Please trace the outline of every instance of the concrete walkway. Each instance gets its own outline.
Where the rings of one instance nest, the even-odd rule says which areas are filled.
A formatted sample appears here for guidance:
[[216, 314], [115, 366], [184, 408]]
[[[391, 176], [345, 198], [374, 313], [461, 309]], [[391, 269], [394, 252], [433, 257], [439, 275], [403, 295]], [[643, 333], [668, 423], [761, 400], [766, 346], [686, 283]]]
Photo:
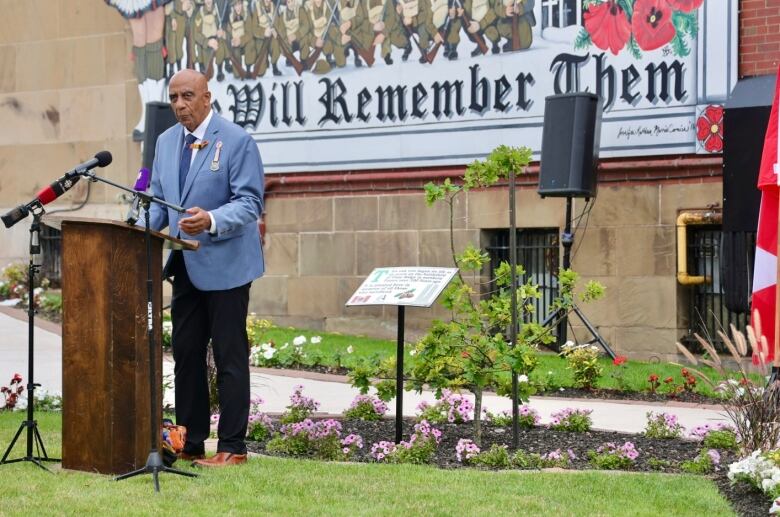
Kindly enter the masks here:
[[[653, 404], [619, 401], [568, 399], [549, 397], [532, 397], [530, 405], [539, 411], [544, 423], [549, 422], [551, 413], [567, 407], [592, 409], [593, 428], [635, 433], [644, 430], [647, 411], [663, 411], [677, 415], [680, 423], [688, 429], [701, 424], [726, 421], [725, 416], [715, 406], [700, 406], [679, 403]], [[280, 413], [284, 410], [295, 385], [304, 385], [304, 394], [320, 402], [320, 413], [341, 414], [359, 392], [345, 382], [343, 377], [302, 372], [252, 368], [251, 379], [252, 396], [261, 396], [265, 401], [263, 408], [270, 413]], [[0, 306], [0, 385], [7, 385], [14, 373], [19, 373], [27, 380], [27, 363], [28, 325], [25, 312]], [[47, 392], [62, 393], [62, 364], [61, 339], [58, 326], [40, 320], [40, 327], [35, 328], [35, 380]], [[403, 415], [415, 415], [417, 403], [424, 400], [432, 403], [435, 399], [431, 392], [415, 393], [407, 392], [404, 397]], [[491, 413], [511, 409], [509, 398], [485, 395], [483, 404]], [[170, 356], [165, 356], [162, 373], [172, 380], [173, 364]], [[173, 405], [173, 390], [166, 390], [165, 401]], [[395, 401], [389, 403], [390, 413], [394, 415]]]

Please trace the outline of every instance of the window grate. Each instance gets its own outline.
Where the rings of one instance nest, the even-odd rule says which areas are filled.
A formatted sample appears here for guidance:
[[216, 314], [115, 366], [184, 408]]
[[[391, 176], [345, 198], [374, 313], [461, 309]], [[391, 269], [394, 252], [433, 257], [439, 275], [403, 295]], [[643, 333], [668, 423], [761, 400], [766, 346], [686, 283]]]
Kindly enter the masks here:
[[[541, 323], [549, 312], [553, 301], [558, 296], [559, 242], [558, 228], [551, 229], [525, 229], [517, 230], [516, 236], [518, 265], [523, 267], [525, 274], [518, 279], [521, 284], [530, 280], [538, 285], [542, 296], [534, 301], [534, 308], [533, 321]], [[487, 249], [490, 259], [490, 292], [494, 292], [497, 288], [495, 284], [494, 270], [504, 261], [509, 262], [509, 256], [510, 248], [509, 243], [510, 231], [507, 229], [489, 231], [489, 245]]]

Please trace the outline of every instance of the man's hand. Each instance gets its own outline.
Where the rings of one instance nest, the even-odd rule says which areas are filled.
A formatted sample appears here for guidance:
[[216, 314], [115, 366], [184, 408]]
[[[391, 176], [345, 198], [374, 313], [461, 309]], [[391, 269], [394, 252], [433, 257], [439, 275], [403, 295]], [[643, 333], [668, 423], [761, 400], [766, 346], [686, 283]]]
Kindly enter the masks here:
[[208, 231], [211, 226], [211, 218], [208, 212], [198, 207], [193, 207], [186, 210], [186, 213], [191, 215], [191, 217], [187, 217], [180, 220], [178, 224], [180, 230], [190, 235], [197, 235], [204, 231]]

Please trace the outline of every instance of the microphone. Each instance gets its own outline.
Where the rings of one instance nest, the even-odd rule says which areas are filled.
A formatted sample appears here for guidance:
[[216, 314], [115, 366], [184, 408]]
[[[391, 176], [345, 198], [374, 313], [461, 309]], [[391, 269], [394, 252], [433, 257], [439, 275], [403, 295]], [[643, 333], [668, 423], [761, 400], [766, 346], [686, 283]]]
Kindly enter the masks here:
[[[144, 192], [148, 189], [150, 182], [151, 174], [148, 168], [143, 167], [139, 171], [136, 181], [133, 188], [137, 192]], [[140, 205], [141, 201], [140, 197], [136, 195], [134, 198], [125, 220], [126, 223], [130, 225], [135, 225], [139, 218], [140, 214]]]
[[112, 156], [110, 152], [106, 151], [101, 151], [96, 153], [93, 158], [78, 165], [66, 173], [66, 176], [71, 176], [82, 173], [97, 167], [105, 167], [112, 163]]
[[29, 215], [30, 211], [37, 207], [41, 207], [53, 201], [62, 195], [76, 184], [80, 178], [79, 174], [98, 166], [103, 167], [110, 164], [112, 160], [112, 156], [110, 152], [106, 151], [100, 151], [91, 159], [77, 166], [61, 177], [39, 191], [33, 200], [26, 204], [18, 206], [5, 214], [1, 218], [6, 228], [10, 228], [15, 224]]

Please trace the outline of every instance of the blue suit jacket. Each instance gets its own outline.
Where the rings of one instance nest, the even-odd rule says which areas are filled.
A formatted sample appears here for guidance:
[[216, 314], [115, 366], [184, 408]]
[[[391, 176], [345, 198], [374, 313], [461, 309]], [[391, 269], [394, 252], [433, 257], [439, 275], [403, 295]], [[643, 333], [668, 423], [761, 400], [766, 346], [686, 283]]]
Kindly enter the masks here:
[[[178, 229], [178, 219], [190, 216], [154, 203], [150, 211], [150, 227], [159, 231], [168, 226], [170, 235], [201, 242], [198, 251], [183, 251], [188, 276], [196, 288], [207, 291], [231, 289], [249, 283], [264, 273], [264, 263], [257, 222], [263, 210], [264, 173], [257, 145], [245, 130], [215, 113], [212, 117], [204, 137], [208, 144], [205, 148], [199, 149], [191, 165], [182, 193], [179, 187], [179, 164], [184, 142], [184, 129], [179, 123], [163, 133], [157, 140], [151, 186], [153, 195], [174, 204], [188, 208], [196, 206], [211, 212], [215, 219], [217, 232], [214, 236], [206, 232], [193, 237]], [[221, 145], [218, 171], [210, 170], [219, 141]]]

